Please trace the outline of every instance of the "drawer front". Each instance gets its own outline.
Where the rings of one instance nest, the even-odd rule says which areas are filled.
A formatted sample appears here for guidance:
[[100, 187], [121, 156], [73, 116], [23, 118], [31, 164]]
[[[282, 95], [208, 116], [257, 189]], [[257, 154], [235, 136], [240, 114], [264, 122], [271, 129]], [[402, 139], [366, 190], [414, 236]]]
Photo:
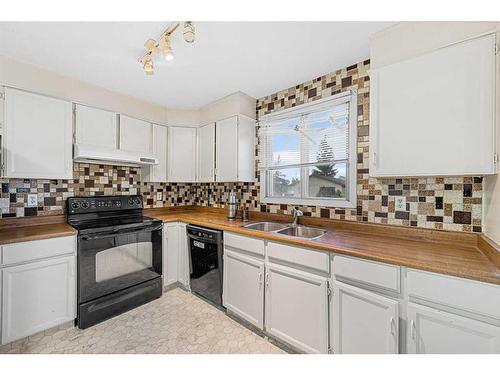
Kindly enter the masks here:
[[265, 252], [264, 240], [249, 237], [230, 233], [224, 231], [224, 245], [233, 248], [243, 250], [250, 253], [262, 256], [264, 256]]
[[400, 293], [400, 267], [398, 266], [363, 260], [340, 256], [334, 256], [333, 261], [333, 272], [336, 276], [360, 282], [396, 292]]
[[269, 242], [267, 246], [267, 255], [271, 262], [274, 259], [284, 261], [288, 263], [320, 271], [325, 273], [329, 273], [329, 253], [322, 251], [303, 248], [273, 242]]
[[25, 242], [3, 245], [2, 248], [2, 265], [8, 265], [51, 257], [59, 255], [75, 253], [75, 236], [64, 236], [66, 237], [61, 237]]
[[411, 298], [419, 298], [428, 301], [478, 314], [496, 319], [500, 319], [500, 286], [449, 276], [442, 275], [421, 271], [409, 269], [407, 272], [407, 282], [408, 296]]

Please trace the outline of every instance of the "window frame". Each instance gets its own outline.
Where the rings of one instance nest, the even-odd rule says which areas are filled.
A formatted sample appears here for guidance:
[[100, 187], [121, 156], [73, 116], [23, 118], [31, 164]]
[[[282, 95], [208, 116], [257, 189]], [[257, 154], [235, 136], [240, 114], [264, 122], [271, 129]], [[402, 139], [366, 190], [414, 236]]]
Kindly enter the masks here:
[[[357, 201], [357, 116], [357, 90], [351, 89], [332, 96], [290, 108], [278, 111], [262, 116], [262, 120], [271, 120], [275, 117], [290, 113], [291, 114], [297, 113], [297, 117], [308, 111], [309, 108], [332, 101], [332, 105], [345, 102], [349, 102], [348, 142], [349, 144], [348, 149], [349, 155], [346, 161], [346, 198], [306, 198], [308, 189], [308, 177], [307, 168], [311, 166], [311, 163], [304, 163], [303, 158], [307, 151], [303, 141], [300, 149], [301, 163], [296, 165], [291, 166], [288, 168], [300, 168], [300, 187], [301, 197], [280, 197], [268, 196], [269, 182], [267, 177], [270, 170], [274, 170], [285, 169], [286, 167], [277, 168], [259, 169], [260, 179], [260, 202], [268, 204], [282, 204], [308, 206], [335, 207], [342, 208], [355, 208]], [[261, 161], [262, 156], [259, 151], [259, 164]], [[315, 162], [312, 166], [322, 164]], [[260, 139], [260, 142], [265, 142], [265, 140]]]

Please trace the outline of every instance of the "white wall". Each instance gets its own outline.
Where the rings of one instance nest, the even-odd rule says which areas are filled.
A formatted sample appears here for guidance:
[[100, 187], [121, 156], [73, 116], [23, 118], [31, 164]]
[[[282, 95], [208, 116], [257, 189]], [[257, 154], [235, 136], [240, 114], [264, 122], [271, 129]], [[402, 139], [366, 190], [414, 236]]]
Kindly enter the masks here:
[[98, 86], [86, 83], [82, 81], [46, 70], [33, 65], [14, 60], [4, 56], [0, 56], [0, 85], [5, 85], [76, 102], [129, 115], [130, 116], [161, 124], [167, 124], [167, 109], [162, 106], [138, 99], [131, 96], [122, 94], [108, 90]]
[[256, 117], [256, 99], [253, 98], [241, 92], [238, 92], [227, 96], [200, 108], [200, 115], [201, 125], [207, 124], [218, 120], [227, 118], [238, 114], [242, 114], [253, 119]]

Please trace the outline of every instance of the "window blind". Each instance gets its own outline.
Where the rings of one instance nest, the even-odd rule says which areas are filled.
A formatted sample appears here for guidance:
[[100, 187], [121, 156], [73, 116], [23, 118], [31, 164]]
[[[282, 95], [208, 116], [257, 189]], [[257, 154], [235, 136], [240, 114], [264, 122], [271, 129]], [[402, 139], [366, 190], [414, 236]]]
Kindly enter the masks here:
[[300, 166], [347, 162], [349, 158], [349, 115], [350, 95], [343, 94], [340, 98], [336, 97], [331, 100], [324, 101], [316, 105], [308, 105], [301, 109], [286, 110], [281, 113], [265, 116], [259, 125], [260, 153], [260, 166], [261, 170], [289, 168]]

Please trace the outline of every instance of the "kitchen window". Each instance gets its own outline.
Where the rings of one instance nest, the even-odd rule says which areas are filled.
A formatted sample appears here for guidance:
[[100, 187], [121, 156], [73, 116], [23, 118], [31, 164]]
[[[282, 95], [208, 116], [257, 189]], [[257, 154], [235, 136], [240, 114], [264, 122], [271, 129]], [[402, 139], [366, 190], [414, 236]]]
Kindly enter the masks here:
[[347, 91], [334, 96], [266, 115], [261, 118], [259, 125], [261, 193], [261, 202], [266, 203], [276, 203], [333, 207], [355, 207], [356, 203], [356, 111], [357, 107], [355, 91]]

